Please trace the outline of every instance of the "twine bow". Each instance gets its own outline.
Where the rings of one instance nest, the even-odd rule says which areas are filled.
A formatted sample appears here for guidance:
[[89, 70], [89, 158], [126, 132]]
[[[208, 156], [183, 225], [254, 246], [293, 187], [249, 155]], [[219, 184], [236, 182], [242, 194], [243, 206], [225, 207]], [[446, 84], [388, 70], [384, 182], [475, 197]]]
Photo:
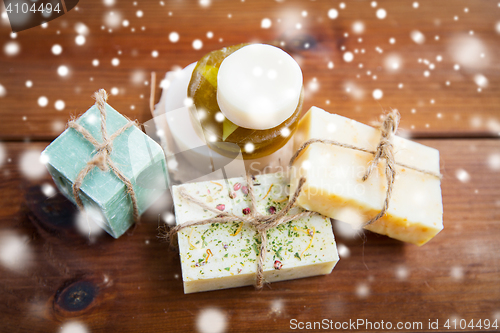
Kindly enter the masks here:
[[117, 137], [125, 132], [129, 128], [138, 124], [128, 119], [128, 123], [109, 136], [107, 132], [106, 123], [106, 115], [105, 105], [108, 98], [108, 94], [103, 88], [94, 93], [95, 104], [100, 112], [102, 143], [98, 142], [86, 129], [74, 120], [68, 121], [68, 126], [74, 129], [78, 132], [95, 147], [95, 155], [89, 160], [84, 168], [78, 174], [72, 186], [73, 195], [78, 206], [82, 211], [84, 208], [83, 203], [80, 197], [80, 189], [84, 179], [93, 168], [96, 167], [103, 171], [111, 170], [125, 185], [132, 202], [133, 208], [133, 216], [134, 222], [139, 223], [139, 212], [136, 195], [131, 182], [114, 164], [110, 157], [113, 147], [113, 142]]
[[[303, 186], [306, 180], [304, 177], [300, 178], [295, 192], [284, 209], [274, 215], [266, 216], [259, 214], [255, 208], [255, 197], [251, 177], [247, 174], [247, 180], [251, 202], [251, 214], [244, 216], [237, 216], [228, 212], [222, 212], [187, 194], [184, 188], [180, 187], [179, 192], [181, 197], [205, 209], [219, 215], [215, 217], [199, 221], [189, 221], [172, 228], [169, 233], [171, 245], [175, 235], [184, 228], [213, 223], [225, 223], [239, 221], [248, 223], [255, 227], [261, 240], [259, 259], [257, 263], [256, 288], [261, 289], [264, 283], [263, 272], [263, 267], [267, 249], [267, 231], [289, 221], [318, 214], [307, 210], [293, 215], [287, 215], [294, 205], [301, 192]], [[322, 139], [311, 139], [305, 142], [295, 153], [290, 160], [289, 166], [290, 168], [302, 151], [312, 144], [317, 143], [328, 144], [369, 153], [375, 156], [368, 166], [362, 180], [366, 181], [381, 160], [385, 160], [385, 174], [387, 181], [386, 196], [381, 210], [375, 217], [364, 223], [364, 226], [370, 225], [384, 216], [388, 209], [396, 174], [396, 165], [415, 170], [441, 179], [441, 175], [425, 170], [406, 165], [395, 161], [392, 140], [400, 122], [400, 115], [396, 110], [385, 115], [380, 127], [381, 137], [375, 151], [332, 140]]]

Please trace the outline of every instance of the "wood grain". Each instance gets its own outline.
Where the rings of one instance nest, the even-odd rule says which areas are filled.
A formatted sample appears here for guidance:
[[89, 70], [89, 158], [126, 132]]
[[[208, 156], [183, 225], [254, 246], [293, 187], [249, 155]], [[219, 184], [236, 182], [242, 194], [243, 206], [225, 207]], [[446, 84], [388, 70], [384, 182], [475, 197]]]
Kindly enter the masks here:
[[[165, 1], [163, 7], [160, 2], [120, 3], [108, 8], [100, 1], [93, 0], [84, 2], [63, 17], [49, 23], [47, 28], [37, 27], [20, 33], [12, 40], [8, 24], [0, 25], [0, 46], [12, 42], [19, 43], [20, 51], [15, 57], [0, 53], [0, 82], [7, 91], [0, 104], [0, 140], [51, 140], [61, 132], [70, 114], [82, 114], [92, 103], [90, 97], [95, 90], [117, 88], [119, 93], [111, 98], [110, 103], [121, 112], [144, 122], [150, 119], [148, 104], [150, 71], [156, 71], [160, 76], [177, 66], [184, 67], [214, 49], [243, 42], [284, 42], [284, 48], [296, 58], [302, 67], [307, 94], [304, 108], [315, 105], [366, 123], [375, 120], [382, 109], [397, 108], [403, 115], [402, 126], [414, 137], [498, 136], [500, 131], [499, 106], [500, 65], [496, 56], [500, 51], [495, 25], [498, 20], [500, 10], [494, 1], [422, 2], [414, 9], [411, 2], [380, 1], [375, 9], [367, 2], [348, 2], [344, 10], [335, 3], [290, 1], [274, 2], [262, 0], [238, 2], [230, 1], [213, 1], [206, 9], [194, 1]], [[84, 23], [89, 31], [84, 45], [76, 45], [76, 23]], [[488, 79], [488, 85], [479, 92], [473, 77], [480, 73]], [[414, 29], [426, 36], [423, 45], [416, 44], [409, 36]], [[69, 74], [63, 78], [56, 73], [60, 64], [69, 67]], [[328, 10], [336, 7], [340, 15], [334, 21], [328, 17]], [[358, 21], [364, 25], [364, 33], [353, 33], [353, 26]], [[262, 18], [271, 18], [272, 24], [269, 29], [261, 29]], [[47, 96], [49, 105], [41, 108], [37, 102], [39, 96]], [[177, 43], [170, 42], [168, 36], [174, 30], [181, 36]], [[62, 45], [63, 52], [56, 56], [50, 51], [54, 44]], [[345, 62], [342, 57], [347, 50], [355, 55], [353, 62]], [[60, 99], [66, 103], [65, 110], [57, 111], [53, 104]], [[387, 11], [386, 19], [377, 19], [376, 12], [380, 7]], [[192, 43], [197, 38], [203, 42], [202, 50], [193, 50]], [[382, 89], [383, 99], [375, 100], [371, 94], [376, 89]], [[116, 17], [117, 27], [109, 28], [110, 11]], [[114, 57], [121, 61], [116, 67], [110, 63]], [[99, 59], [99, 67], [92, 66], [92, 59]], [[395, 60], [399, 65], [398, 71], [391, 69]], [[32, 89], [25, 86], [27, 79], [33, 82]], [[142, 18], [135, 15], [139, 9], [143, 12]], [[159, 57], [153, 58], [152, 51], [158, 51]], [[124, 27], [121, 20], [128, 20], [129, 25]], [[327, 68], [330, 61], [335, 65], [333, 69]], [[460, 64], [460, 70], [454, 70], [454, 64]], [[394, 45], [389, 42], [390, 38], [396, 39]], [[206, 37], [210, 30], [213, 38]], [[429, 78], [423, 75], [429, 70]], [[442, 61], [436, 59], [440, 54]]]
[[[500, 169], [500, 87], [499, 36], [500, 7], [496, 1], [418, 1], [418, 8], [412, 7], [415, 1], [379, 0], [374, 8], [371, 1], [346, 1], [342, 10], [339, 2], [286, 0], [209, 1], [207, 8], [192, 0], [117, 2], [109, 7], [99, 0], [85, 0], [69, 13], [49, 23], [47, 28], [37, 27], [11, 36], [7, 20], [0, 19], [0, 248], [0, 332], [58, 332], [70, 322], [78, 322], [89, 332], [198, 332], [197, 322], [206, 309], [214, 309], [225, 318], [226, 332], [290, 332], [290, 320], [342, 322], [361, 319], [377, 322], [423, 322], [423, 330], [413, 328], [406, 331], [428, 331], [428, 320], [439, 320], [439, 332], [457, 331], [443, 326], [447, 319], [500, 320]], [[354, 237], [342, 236], [342, 228], [336, 224], [333, 229], [343, 256], [331, 275], [276, 283], [259, 292], [250, 287], [183, 295], [179, 255], [158, 238], [159, 217], [170, 209], [171, 199], [167, 195], [144, 215], [143, 223], [116, 241], [105, 234], [79, 232], [75, 207], [59, 194], [48, 198], [44, 193], [54, 185], [37, 156], [64, 128], [69, 116], [83, 113], [92, 105], [91, 94], [99, 88], [119, 90], [109, 101], [118, 111], [142, 122], [149, 120], [149, 73], [155, 71], [161, 78], [166, 71], [186, 66], [213, 49], [244, 42], [277, 42], [301, 64], [306, 92], [304, 111], [313, 105], [367, 123], [376, 119], [383, 109], [396, 108], [402, 113], [401, 133], [440, 150], [443, 177], [444, 230], [422, 248], [368, 232]], [[75, 44], [79, 22], [89, 29], [84, 46]], [[5, 252], [17, 250], [25, 256], [17, 262], [10, 262]], [[410, 36], [416, 29], [425, 36], [425, 43], [417, 44]], [[482, 74], [489, 81], [479, 92], [475, 77]], [[4, 49], [15, 42], [21, 51], [12, 57]], [[62, 65], [67, 66], [70, 74], [61, 78], [56, 70]], [[60, 56], [50, 52], [54, 43], [63, 47]], [[385, 8], [388, 17], [378, 20], [376, 11]], [[270, 29], [260, 28], [264, 17], [272, 21]], [[46, 108], [38, 105], [40, 95], [50, 100]], [[352, 26], [360, 21], [365, 31], [357, 34]], [[334, 7], [338, 12], [337, 19], [330, 19], [327, 12]], [[170, 32], [178, 32], [179, 42], [168, 41]], [[384, 93], [379, 101], [371, 95], [376, 88]], [[196, 51], [191, 44], [198, 38], [204, 46]], [[60, 112], [53, 105], [59, 99], [66, 103]], [[353, 52], [353, 62], [344, 61], [345, 52]], [[112, 58], [119, 58], [119, 66], [112, 66]], [[216, 327], [217, 322], [207, 323], [204, 328]], [[161, 91], [159, 84], [155, 87], [157, 100]], [[460, 332], [478, 331], [468, 327]], [[373, 331], [362, 326], [358, 331]]]
[[[147, 213], [142, 224], [116, 241], [106, 234], [94, 237], [80, 234], [75, 228], [73, 220], [74, 207], [58, 197], [48, 198], [41, 193], [38, 184], [52, 183], [48, 175], [36, 180], [27, 180], [17, 165], [24, 151], [35, 149], [42, 150], [47, 143], [4, 143], [9, 159], [0, 171], [2, 200], [0, 204], [0, 236], [11, 235], [24, 239], [32, 257], [21, 271], [11, 271], [0, 265], [0, 322], [3, 331], [23, 331], [54, 332], [66, 321], [76, 320], [90, 331], [151, 332], [165, 331], [178, 332], [195, 331], [197, 319], [205, 309], [215, 308], [227, 317], [227, 332], [256, 331], [278, 332], [290, 330], [290, 319], [302, 321], [320, 321], [326, 319], [340, 322], [359, 319], [396, 322], [401, 321], [424, 322], [439, 319], [441, 332], [450, 331], [441, 327], [447, 319], [494, 319], [500, 315], [500, 290], [498, 286], [500, 247], [498, 240], [500, 233], [500, 172], [497, 165], [491, 163], [492, 157], [500, 155], [500, 141], [488, 139], [464, 140], [418, 140], [423, 144], [440, 149], [443, 178], [442, 185], [445, 229], [426, 245], [419, 247], [367, 232], [352, 238], [343, 237], [338, 225], [334, 225], [337, 243], [347, 247], [349, 255], [344, 254], [331, 275], [270, 284], [261, 292], [249, 287], [187, 295], [183, 295], [179, 255], [158, 238], [158, 214], [168, 208], [168, 200]], [[98, 290], [89, 305], [81, 310], [70, 312], [61, 307], [60, 295], [77, 282], [90, 284]], [[456, 176], [457, 170], [464, 170], [471, 176], [468, 182], [460, 182]]]

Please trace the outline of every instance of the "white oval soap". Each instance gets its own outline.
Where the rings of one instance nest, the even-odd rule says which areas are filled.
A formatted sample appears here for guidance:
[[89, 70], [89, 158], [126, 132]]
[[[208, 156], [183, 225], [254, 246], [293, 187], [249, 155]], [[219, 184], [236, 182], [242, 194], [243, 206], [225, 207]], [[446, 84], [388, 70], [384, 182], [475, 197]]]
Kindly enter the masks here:
[[217, 75], [217, 101], [221, 111], [228, 120], [241, 127], [259, 130], [269, 129], [278, 126], [292, 115], [298, 105], [303, 81], [301, 69], [294, 59], [288, 54], [279, 48], [270, 45], [260, 44], [251, 44], [236, 51], [223, 60]]

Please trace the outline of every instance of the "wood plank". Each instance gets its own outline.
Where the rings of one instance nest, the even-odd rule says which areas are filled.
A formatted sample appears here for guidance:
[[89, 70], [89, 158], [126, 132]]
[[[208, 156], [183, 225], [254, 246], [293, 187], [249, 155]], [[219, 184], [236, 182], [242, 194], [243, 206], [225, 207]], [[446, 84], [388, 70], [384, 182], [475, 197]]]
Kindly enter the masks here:
[[[5, 265], [6, 248], [5, 238], [0, 245], [1, 257], [0, 272], [0, 326], [2, 331], [24, 331], [53, 332], [71, 321], [77, 321], [90, 332], [102, 331], [141, 332], [159, 331], [176, 332], [194, 331], [203, 311], [213, 309], [224, 317], [227, 332], [255, 331], [278, 332], [291, 330], [290, 320], [347, 322], [363, 319], [373, 322], [422, 322], [425, 332], [429, 321], [439, 320], [439, 332], [456, 331], [442, 327], [447, 319], [458, 320], [500, 319], [500, 290], [498, 286], [500, 269], [500, 187], [500, 139], [418, 140], [424, 144], [440, 149], [443, 178], [442, 185], [445, 229], [426, 245], [418, 247], [367, 232], [351, 238], [342, 236], [336, 224], [334, 228], [338, 244], [345, 246], [340, 261], [331, 275], [270, 284], [261, 292], [249, 287], [187, 295], [183, 294], [180, 266], [178, 254], [157, 238], [158, 213], [169, 204], [161, 205], [146, 214], [141, 225], [117, 240], [103, 234], [90, 237], [77, 232], [73, 224], [74, 207], [58, 196], [49, 199], [41, 193], [38, 185], [52, 182], [47, 174], [31, 181], [20, 171], [19, 162], [25, 152], [33, 150], [41, 151], [48, 143], [3, 143], [6, 158], [0, 169], [0, 237], [10, 237], [20, 240], [26, 250], [25, 267], [15, 271]], [[217, 320], [213, 318], [204, 324], [216, 328]], [[34, 162], [30, 169], [33, 175], [37, 169]], [[362, 326], [359, 331], [371, 331]]]
[[[315, 105], [366, 123], [375, 120], [382, 109], [397, 108], [403, 115], [402, 127], [413, 137], [497, 136], [500, 131], [499, 106], [500, 66], [496, 56], [500, 51], [496, 29], [499, 9], [495, 1], [465, 1], [419, 2], [419, 8], [413, 8], [412, 3], [395, 0], [379, 1], [375, 9], [368, 2], [347, 3], [344, 10], [334, 3], [317, 1], [304, 3], [297, 0], [272, 2], [263, 0], [237, 2], [231, 1], [213, 1], [205, 8], [193, 2], [176, 1], [133, 3], [119, 3], [107, 8], [100, 0], [87, 0], [64, 16], [49, 23], [47, 28], [36, 27], [20, 33], [13, 40], [5, 20], [0, 25], [0, 44], [3, 48], [9, 43], [17, 43], [21, 50], [15, 57], [0, 52], [0, 82], [7, 94], [0, 98], [0, 140], [51, 140], [61, 132], [70, 115], [83, 113], [92, 103], [90, 97], [95, 90], [118, 88], [118, 95], [111, 97], [110, 103], [121, 112], [144, 122], [150, 119], [148, 104], [149, 86], [145, 85], [152, 70], [160, 75], [176, 66], [186, 66], [210, 50], [243, 42], [285, 42], [284, 48], [299, 61], [303, 70], [307, 96], [304, 107]], [[83, 23], [90, 30], [82, 47], [75, 43], [77, 23]], [[489, 83], [480, 93], [473, 77], [484, 74]], [[409, 36], [416, 29], [426, 37], [422, 45], [416, 44]], [[69, 67], [69, 74], [64, 77], [57, 75], [57, 68], [62, 65]], [[354, 22], [362, 22], [366, 31], [358, 34], [353, 31]], [[55, 43], [62, 46], [62, 54], [55, 56], [50, 50]], [[181, 36], [177, 43], [171, 43], [168, 36], [174, 30]], [[262, 18], [271, 18], [272, 24], [269, 29], [261, 29]], [[334, 21], [328, 17], [328, 11], [335, 7], [340, 15]], [[353, 62], [345, 62], [342, 57], [347, 50], [355, 55]], [[375, 100], [371, 95], [376, 88], [383, 91], [383, 99]], [[387, 11], [386, 19], [378, 19], [375, 14], [380, 7]], [[53, 105], [59, 99], [65, 102], [65, 110], [57, 111]], [[192, 43], [197, 38], [203, 42], [202, 50], [193, 50]], [[37, 100], [44, 95], [49, 101], [47, 107], [39, 107]], [[110, 11], [119, 25], [110, 29]], [[400, 61], [398, 71], [391, 70], [391, 60]], [[118, 67], [111, 64], [113, 57], [120, 60]], [[99, 67], [92, 66], [92, 59], [99, 59]], [[34, 82], [31, 88], [24, 86], [27, 80]], [[139, 9], [143, 12], [142, 18], [135, 15]], [[335, 65], [333, 69], [327, 68], [330, 61]], [[122, 25], [122, 20], [128, 20], [128, 27]], [[460, 70], [454, 70], [454, 64], [460, 64]], [[160, 56], [151, 57], [155, 49]], [[213, 38], [206, 37], [210, 30]], [[429, 77], [423, 75], [427, 69]], [[442, 61], [436, 59], [440, 54]]]

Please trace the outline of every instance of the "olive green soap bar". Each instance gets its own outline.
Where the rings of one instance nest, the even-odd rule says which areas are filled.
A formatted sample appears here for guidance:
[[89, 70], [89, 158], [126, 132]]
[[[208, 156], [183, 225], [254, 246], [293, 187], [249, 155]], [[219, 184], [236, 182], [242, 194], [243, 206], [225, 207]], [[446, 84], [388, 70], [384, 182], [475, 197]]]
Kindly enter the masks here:
[[[137, 200], [140, 215], [167, 189], [168, 182], [164, 152], [159, 145], [135, 126], [131, 126], [113, 140], [110, 158], [118, 169], [131, 181]], [[132, 202], [125, 185], [111, 170], [103, 171], [95, 166], [85, 177], [80, 189], [80, 196], [86, 210], [99, 225], [114, 238], [120, 237], [134, 223]], [[72, 202], [76, 203], [72, 190], [72, 186], [79, 173], [83, 169], [96, 153], [95, 147], [78, 132], [72, 128], [68, 128], [47, 147], [42, 154], [47, 162], [48, 170], [60, 191]], [[101, 118], [99, 109], [95, 105], [78, 118], [77, 123], [86, 129], [99, 143], [103, 142], [101, 130]], [[106, 127], [109, 136], [127, 124], [128, 120], [106, 103]]]

